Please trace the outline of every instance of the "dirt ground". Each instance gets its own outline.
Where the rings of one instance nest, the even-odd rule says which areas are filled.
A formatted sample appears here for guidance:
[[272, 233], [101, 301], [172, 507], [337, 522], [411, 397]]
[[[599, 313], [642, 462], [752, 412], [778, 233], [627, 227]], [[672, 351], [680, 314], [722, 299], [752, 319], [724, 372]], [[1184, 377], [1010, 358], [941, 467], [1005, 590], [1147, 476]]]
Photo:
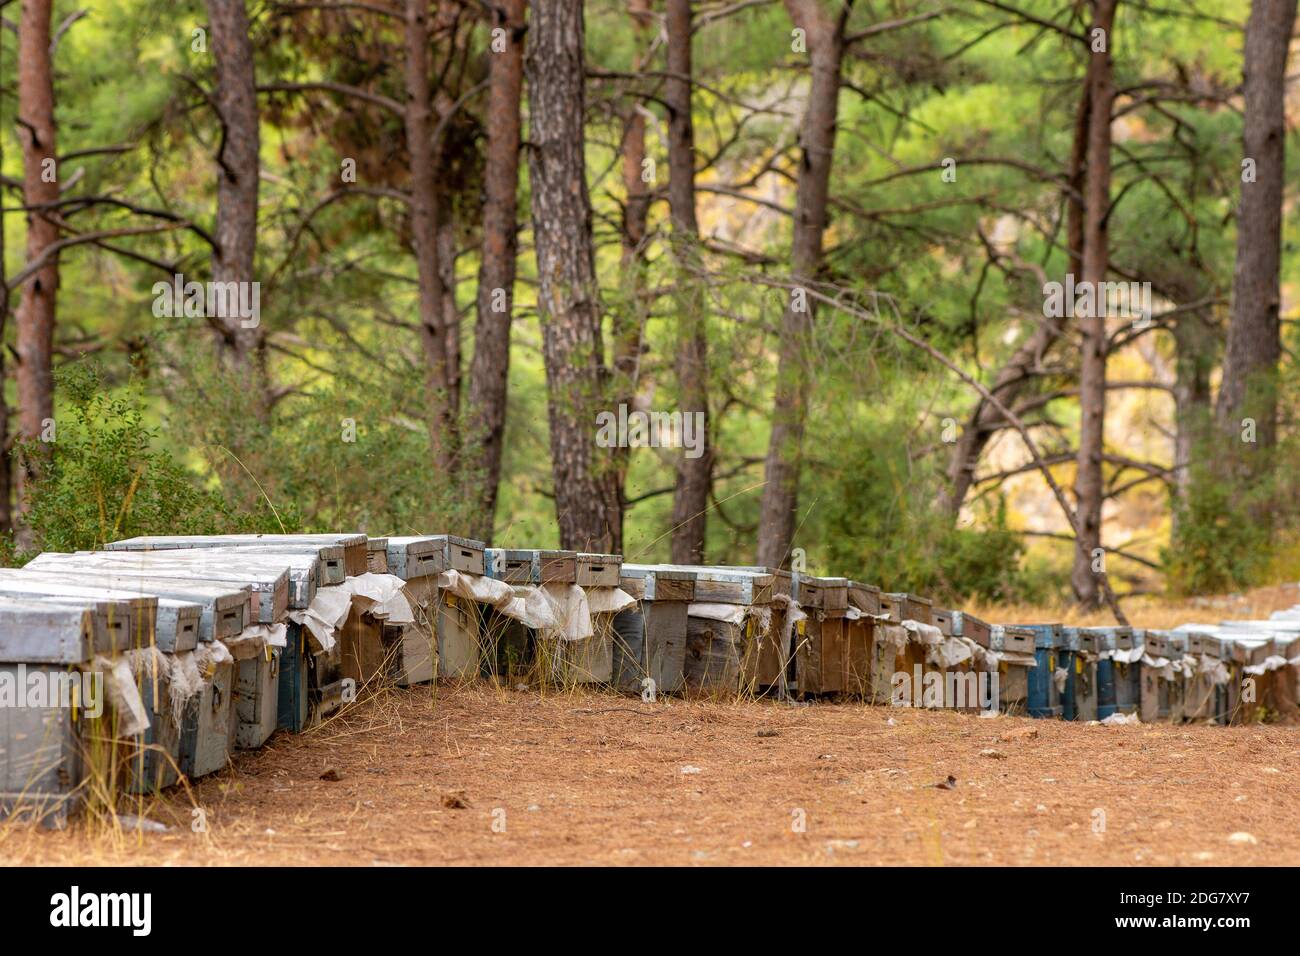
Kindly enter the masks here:
[[429, 687], [387, 692], [304, 735], [277, 734], [261, 751], [238, 754], [228, 769], [162, 802], [140, 808], [148, 818], [174, 824], [168, 833], [115, 833], [80, 825], [61, 833], [0, 825], [0, 864], [302, 864], [306, 865], [503, 864], [727, 865], [732, 864], [1135, 864], [1300, 865], [1300, 727], [1104, 726], [846, 704], [712, 703], [662, 699], [655, 704], [597, 694], [541, 696], [482, 685], [443, 686], [434, 701]]

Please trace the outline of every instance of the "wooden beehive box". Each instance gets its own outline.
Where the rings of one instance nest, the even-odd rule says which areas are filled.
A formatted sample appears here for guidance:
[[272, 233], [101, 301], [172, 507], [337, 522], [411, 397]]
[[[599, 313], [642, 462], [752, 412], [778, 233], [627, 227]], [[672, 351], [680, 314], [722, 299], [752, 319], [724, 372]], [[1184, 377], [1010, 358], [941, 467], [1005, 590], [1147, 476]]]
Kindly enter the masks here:
[[[732, 625], [706, 618], [691, 616], [688, 625], [683, 688], [696, 694], [727, 694], [762, 684], [767, 672], [775, 670], [772, 661], [783, 658], [776, 646], [780, 631], [780, 615], [773, 613], [767, 634], [759, 634], [752, 616], [741, 625]], [[694, 575], [694, 603], [770, 607], [774, 594], [790, 594], [790, 573], [763, 568], [722, 566], [712, 567], [665, 565], [656, 567], [665, 570], [689, 572]]]
[[898, 622], [905, 620], [911, 620], [926, 624], [932, 624], [932, 602], [928, 598], [901, 592], [887, 592], [881, 594], [881, 613], [889, 615], [891, 621]]
[[799, 572], [792, 574], [792, 598], [804, 608], [819, 611], [827, 615], [842, 616], [849, 606], [848, 596], [849, 582], [846, 578], [812, 576]]
[[572, 551], [538, 550], [533, 553], [533, 568], [534, 582], [539, 584], [554, 583], [572, 584], [577, 583], [577, 553]]
[[388, 572], [408, 581], [438, 575], [446, 569], [448, 543], [443, 540], [428, 536], [401, 536], [386, 538], [385, 562]]
[[844, 578], [817, 577], [796, 572], [792, 579], [792, 597], [807, 613], [796, 635], [795, 652], [795, 673], [798, 691], [805, 695], [839, 693], [844, 692], [848, 634], [844, 619], [848, 608], [848, 580]]
[[236, 661], [234, 689], [237, 724], [235, 743], [239, 749], [255, 749], [261, 747], [278, 727], [278, 696], [281, 649], [268, 647], [249, 658]]
[[195, 706], [186, 711], [186, 718], [181, 730], [180, 755], [180, 771], [192, 780], [218, 771], [226, 767], [231, 744], [234, 697], [234, 665], [231, 660], [213, 664], [212, 673], [207, 675]]
[[850, 604], [862, 613], [877, 616], [881, 614], [881, 589], [877, 586], [855, 581], [849, 581], [847, 591]]
[[[0, 819], [11, 816], [57, 828], [65, 827], [83, 791], [85, 772], [82, 760], [83, 736], [90, 722], [77, 720], [74, 711], [57, 701], [48, 706], [0, 707]], [[0, 663], [0, 679], [12, 684], [38, 673], [46, 680], [55, 680], [68, 669], [64, 664], [22, 664]], [[108, 723], [99, 720], [95, 726]]]
[[365, 569], [372, 574], [382, 575], [389, 573], [389, 540], [385, 537], [371, 537], [365, 540]]
[[962, 637], [972, 640], [981, 647], [988, 648], [991, 631], [991, 625], [976, 616], [963, 611], [953, 611], [952, 616], [952, 632], [954, 636]]
[[620, 587], [638, 600], [638, 605], [615, 616], [614, 681], [616, 688], [626, 693], [640, 693], [647, 688], [643, 682], [648, 678], [653, 680], [656, 692], [680, 693], [685, 679], [685, 661], [688, 626], [688, 608], [695, 595], [695, 572], [651, 565], [633, 565], [623, 564], [620, 573]]
[[945, 637], [949, 637], [953, 636], [953, 618], [954, 612], [945, 608], [933, 607], [931, 613], [931, 623], [940, 630]]
[[11, 569], [0, 569], [0, 596], [41, 601], [53, 600], [84, 606], [92, 612], [95, 646], [97, 653], [109, 653], [127, 650], [137, 646], [148, 646], [153, 639], [158, 598], [134, 592], [109, 589], [71, 581], [65, 577]]
[[622, 555], [578, 553], [576, 557], [576, 583], [583, 587], [618, 587], [621, 575]]
[[620, 587], [639, 600], [650, 601], [668, 601], [689, 602], [695, 599], [696, 570], [653, 565], [623, 564], [620, 569]]
[[[1035, 648], [1035, 636], [1033, 632], [1014, 625], [1006, 625], [1001, 627], [1001, 639], [999, 645], [992, 649], [1009, 653], [1033, 655]], [[994, 633], [998, 630], [995, 626]]]
[[488, 577], [512, 584], [530, 584], [534, 582], [534, 551], [529, 550], [488, 548], [485, 552], [485, 565]]
[[880, 614], [880, 588], [854, 581], [849, 581], [846, 588], [848, 605], [858, 612], [858, 616], [844, 618], [845, 646], [842, 693], [864, 699], [871, 698], [873, 648], [876, 624], [873, 618]]
[[469, 574], [484, 575], [488, 573], [485, 560], [486, 547], [483, 542], [454, 535], [388, 536], [387, 556], [390, 572], [408, 581], [436, 575], [448, 570]]

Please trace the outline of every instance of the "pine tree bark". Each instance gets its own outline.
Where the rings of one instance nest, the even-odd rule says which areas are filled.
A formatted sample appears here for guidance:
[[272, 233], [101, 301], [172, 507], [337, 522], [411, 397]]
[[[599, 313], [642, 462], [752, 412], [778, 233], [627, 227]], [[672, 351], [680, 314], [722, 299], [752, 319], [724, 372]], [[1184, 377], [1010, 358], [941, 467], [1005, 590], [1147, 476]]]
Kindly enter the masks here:
[[[53, 418], [53, 382], [52, 359], [59, 271], [56, 254], [22, 287], [16, 314], [16, 374], [19, 409], [19, 436], [32, 444], [18, 467], [18, 506], [20, 515], [25, 513], [30, 486], [41, 476], [48, 450], [40, 441], [45, 421]], [[24, 203], [29, 208], [55, 203], [59, 197], [53, 81], [50, 53], [52, 0], [22, 0], [18, 41], [18, 134], [23, 151]], [[41, 258], [59, 240], [59, 228], [52, 215], [38, 209], [27, 213], [26, 258], [29, 263]], [[20, 528], [24, 543], [29, 543], [24, 529]]]
[[[6, 393], [6, 350], [2, 345], [7, 341], [6, 335], [10, 311], [10, 298], [5, 267], [6, 257], [6, 246], [3, 225], [0, 220], [0, 535], [8, 534], [13, 530], [12, 487], [9, 409]], [[4, 168], [3, 138], [0, 138], [0, 169]], [[0, 55], [0, 66], [4, 61]]]
[[704, 564], [709, 495], [711, 491], [713, 456], [709, 434], [706, 318], [707, 302], [703, 285], [696, 204], [694, 139], [692, 108], [692, 17], [689, 0], [666, 0], [667, 76], [663, 96], [669, 112], [669, 192], [672, 249], [678, 265], [677, 342], [676, 368], [682, 416], [698, 416], [704, 426], [698, 430], [701, 455], [689, 458], [685, 452], [678, 458], [673, 503], [671, 557], [675, 564]]
[[548, 408], [553, 480], [561, 547], [576, 550], [618, 553], [622, 546], [622, 518], [616, 472], [610, 455], [596, 443], [596, 415], [607, 407], [608, 370], [604, 367], [600, 307], [595, 274], [590, 202], [584, 163], [584, 20], [581, 0], [536, 0], [533, 11], [526, 62], [530, 99], [529, 161], [533, 226], [539, 282], [538, 303], [548, 387]]
[[[1174, 482], [1175, 492], [1180, 502], [1186, 504], [1192, 491], [1191, 485], [1192, 469], [1197, 453], [1207, 435], [1213, 412], [1210, 379], [1215, 357], [1215, 331], [1198, 312], [1179, 317], [1173, 329], [1175, 345], [1175, 377], [1173, 394], [1175, 422], [1174, 463]], [[1171, 541], [1178, 541], [1179, 508], [1175, 507], [1171, 514]]]
[[[1277, 412], [1276, 375], [1281, 351], [1279, 318], [1282, 204], [1285, 169], [1285, 83], [1287, 56], [1297, 14], [1297, 0], [1254, 0], [1245, 31], [1243, 158], [1254, 162], [1255, 182], [1242, 182], [1237, 225], [1237, 248], [1233, 282], [1232, 310], [1216, 414], [1229, 446], [1227, 456], [1239, 478], [1250, 480], [1260, 471], [1250, 459], [1275, 445]], [[1242, 442], [1243, 419], [1255, 420], [1255, 443]]]
[[[650, 203], [650, 188], [645, 176], [647, 118], [645, 108], [635, 95], [630, 99], [623, 123], [624, 129], [621, 147], [621, 175], [626, 197], [621, 231], [622, 303], [612, 314], [613, 360], [614, 373], [610, 404], [625, 405], [631, 412], [635, 403], [639, 376], [644, 330], [649, 310], [646, 294], [647, 255], [646, 241]], [[647, 41], [652, 22], [649, 0], [628, 0], [628, 12], [634, 24], [634, 42], [638, 52], [634, 60], [634, 71], [644, 68]], [[611, 450], [621, 503], [626, 504], [626, 478], [631, 459], [631, 448], [620, 447]]]
[[409, 200], [411, 243], [417, 266], [420, 337], [426, 364], [426, 417], [432, 461], [437, 469], [446, 471], [455, 452], [454, 425], [450, 411], [450, 385], [444, 309], [445, 291], [438, 250], [439, 215], [432, 119], [433, 105], [429, 72], [429, 0], [407, 0], [405, 11], [405, 94], [404, 122], [409, 162]]
[[[796, 26], [804, 31], [811, 65], [811, 85], [800, 135], [801, 157], [797, 182], [791, 277], [796, 286], [816, 279], [821, 265], [841, 77], [845, 17], [833, 21], [817, 0], [785, 0], [785, 5]], [[787, 563], [794, 535], [808, 396], [808, 348], [813, 316], [812, 299], [801, 300], [793, 289], [782, 316], [777, 379], [761, 506], [757, 561], [762, 566], [781, 567]]]
[[1108, 269], [1108, 221], [1110, 208], [1111, 150], [1111, 118], [1114, 89], [1111, 53], [1116, 0], [1094, 0], [1094, 28], [1104, 31], [1105, 50], [1092, 50], [1088, 69], [1089, 104], [1082, 264], [1082, 280], [1094, 289], [1094, 307], [1078, 317], [1081, 330], [1080, 397], [1081, 419], [1074, 491], [1078, 524], [1071, 581], [1078, 602], [1087, 609], [1101, 605], [1101, 584], [1093, 565], [1101, 556], [1101, 521], [1104, 496], [1103, 463], [1106, 394], [1107, 330], [1105, 296], [1100, 294]]
[[466, 471], [474, 485], [470, 496], [477, 497], [470, 532], [477, 538], [491, 543], [500, 478], [507, 408], [510, 340], [517, 251], [517, 200], [521, 131], [521, 100], [526, 0], [499, 0], [493, 7], [492, 28], [504, 30], [504, 49], [490, 53], [484, 178], [483, 237], [477, 290], [475, 342], [469, 377], [468, 418], [465, 447]]
[[[255, 256], [257, 243], [260, 133], [252, 46], [244, 0], [206, 0], [216, 78], [214, 100], [222, 128], [218, 156], [216, 243], [211, 262], [214, 283], [252, 283], [255, 278]], [[234, 315], [213, 318], [218, 323], [222, 355], [248, 383], [257, 400], [259, 413], [265, 414], [269, 400], [265, 333], [260, 323]]]

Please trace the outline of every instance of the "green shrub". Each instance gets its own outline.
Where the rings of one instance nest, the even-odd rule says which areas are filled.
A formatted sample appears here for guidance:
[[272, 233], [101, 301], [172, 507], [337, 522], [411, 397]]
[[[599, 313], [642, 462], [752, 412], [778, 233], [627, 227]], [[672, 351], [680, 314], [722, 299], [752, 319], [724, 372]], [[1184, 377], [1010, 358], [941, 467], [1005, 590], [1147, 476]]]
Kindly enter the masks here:
[[38, 549], [66, 551], [98, 548], [108, 541], [140, 534], [201, 534], [223, 532], [240, 525], [218, 493], [200, 487], [192, 474], [165, 452], [155, 449], [156, 431], [144, 425], [143, 398], [134, 383], [118, 393], [108, 391], [99, 368], [86, 362], [66, 366], [58, 375], [59, 394], [67, 406], [57, 421], [54, 441], [41, 448], [30, 442], [19, 446], [19, 456], [45, 455], [44, 475], [28, 490], [28, 520]]

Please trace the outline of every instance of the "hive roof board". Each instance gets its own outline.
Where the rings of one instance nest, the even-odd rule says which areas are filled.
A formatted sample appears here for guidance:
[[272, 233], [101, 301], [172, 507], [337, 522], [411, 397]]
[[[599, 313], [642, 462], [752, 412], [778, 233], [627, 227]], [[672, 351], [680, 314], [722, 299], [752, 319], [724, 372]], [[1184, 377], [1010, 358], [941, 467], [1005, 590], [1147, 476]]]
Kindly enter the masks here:
[[353, 576], [367, 572], [368, 536], [361, 534], [294, 535], [245, 535], [182, 536], [140, 536], [109, 543], [105, 549], [140, 551], [205, 548], [228, 548], [315, 551], [325, 563], [325, 575], [321, 584], [338, 584], [343, 582], [345, 576]]
[[485, 573], [484, 560], [485, 542], [453, 535], [442, 534], [415, 536], [388, 536], [387, 541], [387, 554], [388, 572], [406, 580], [435, 575], [450, 570], [481, 575]]
[[9, 663], [81, 664], [92, 658], [94, 634], [93, 613], [88, 606], [45, 601], [0, 597], [0, 662]]
[[25, 568], [64, 574], [83, 574], [109, 586], [137, 586], [142, 590], [153, 590], [161, 596], [175, 597], [178, 588], [188, 584], [211, 584], [235, 588], [247, 587], [253, 594], [255, 618], [258, 623], [277, 623], [284, 620], [289, 604], [290, 570], [277, 560], [266, 561], [218, 552], [212, 561], [196, 562], [139, 561], [146, 553], [88, 554], [67, 554], [48, 552], [33, 559]]
[[695, 570], [653, 565], [623, 563], [620, 568], [620, 587], [639, 600], [650, 601], [664, 600], [689, 601], [694, 600], [696, 575]]
[[157, 596], [97, 587], [83, 582], [70, 582], [65, 579], [53, 579], [16, 569], [0, 569], [0, 595], [31, 600], [83, 604], [93, 613], [95, 624], [95, 647], [101, 651], [124, 651], [136, 646], [137, 641], [155, 632], [158, 601]]
[[[0, 589], [13, 593], [18, 590], [56, 596], [80, 592], [85, 596], [99, 595], [126, 602], [136, 615], [148, 613], [157, 638], [156, 622], [157, 608], [164, 598], [200, 606], [199, 640], [208, 641], [236, 635], [250, 623], [251, 593], [247, 588], [184, 581], [144, 583], [138, 580], [119, 578], [117, 587], [94, 579], [93, 572], [76, 571], [62, 572], [33, 569], [0, 570]], [[134, 616], [130, 622], [131, 634], [137, 633]], [[123, 650], [131, 645], [129, 639]]]
[[313, 549], [284, 550], [264, 549], [211, 548], [207, 549], [172, 549], [157, 551], [80, 551], [71, 553], [78, 558], [93, 556], [106, 562], [114, 561], [123, 566], [147, 569], [152, 574], [170, 576], [191, 574], [194, 566], [224, 570], [238, 570], [247, 566], [251, 556], [255, 564], [289, 571], [289, 607], [304, 608], [309, 606], [317, 588], [322, 586], [326, 576], [324, 559]]

